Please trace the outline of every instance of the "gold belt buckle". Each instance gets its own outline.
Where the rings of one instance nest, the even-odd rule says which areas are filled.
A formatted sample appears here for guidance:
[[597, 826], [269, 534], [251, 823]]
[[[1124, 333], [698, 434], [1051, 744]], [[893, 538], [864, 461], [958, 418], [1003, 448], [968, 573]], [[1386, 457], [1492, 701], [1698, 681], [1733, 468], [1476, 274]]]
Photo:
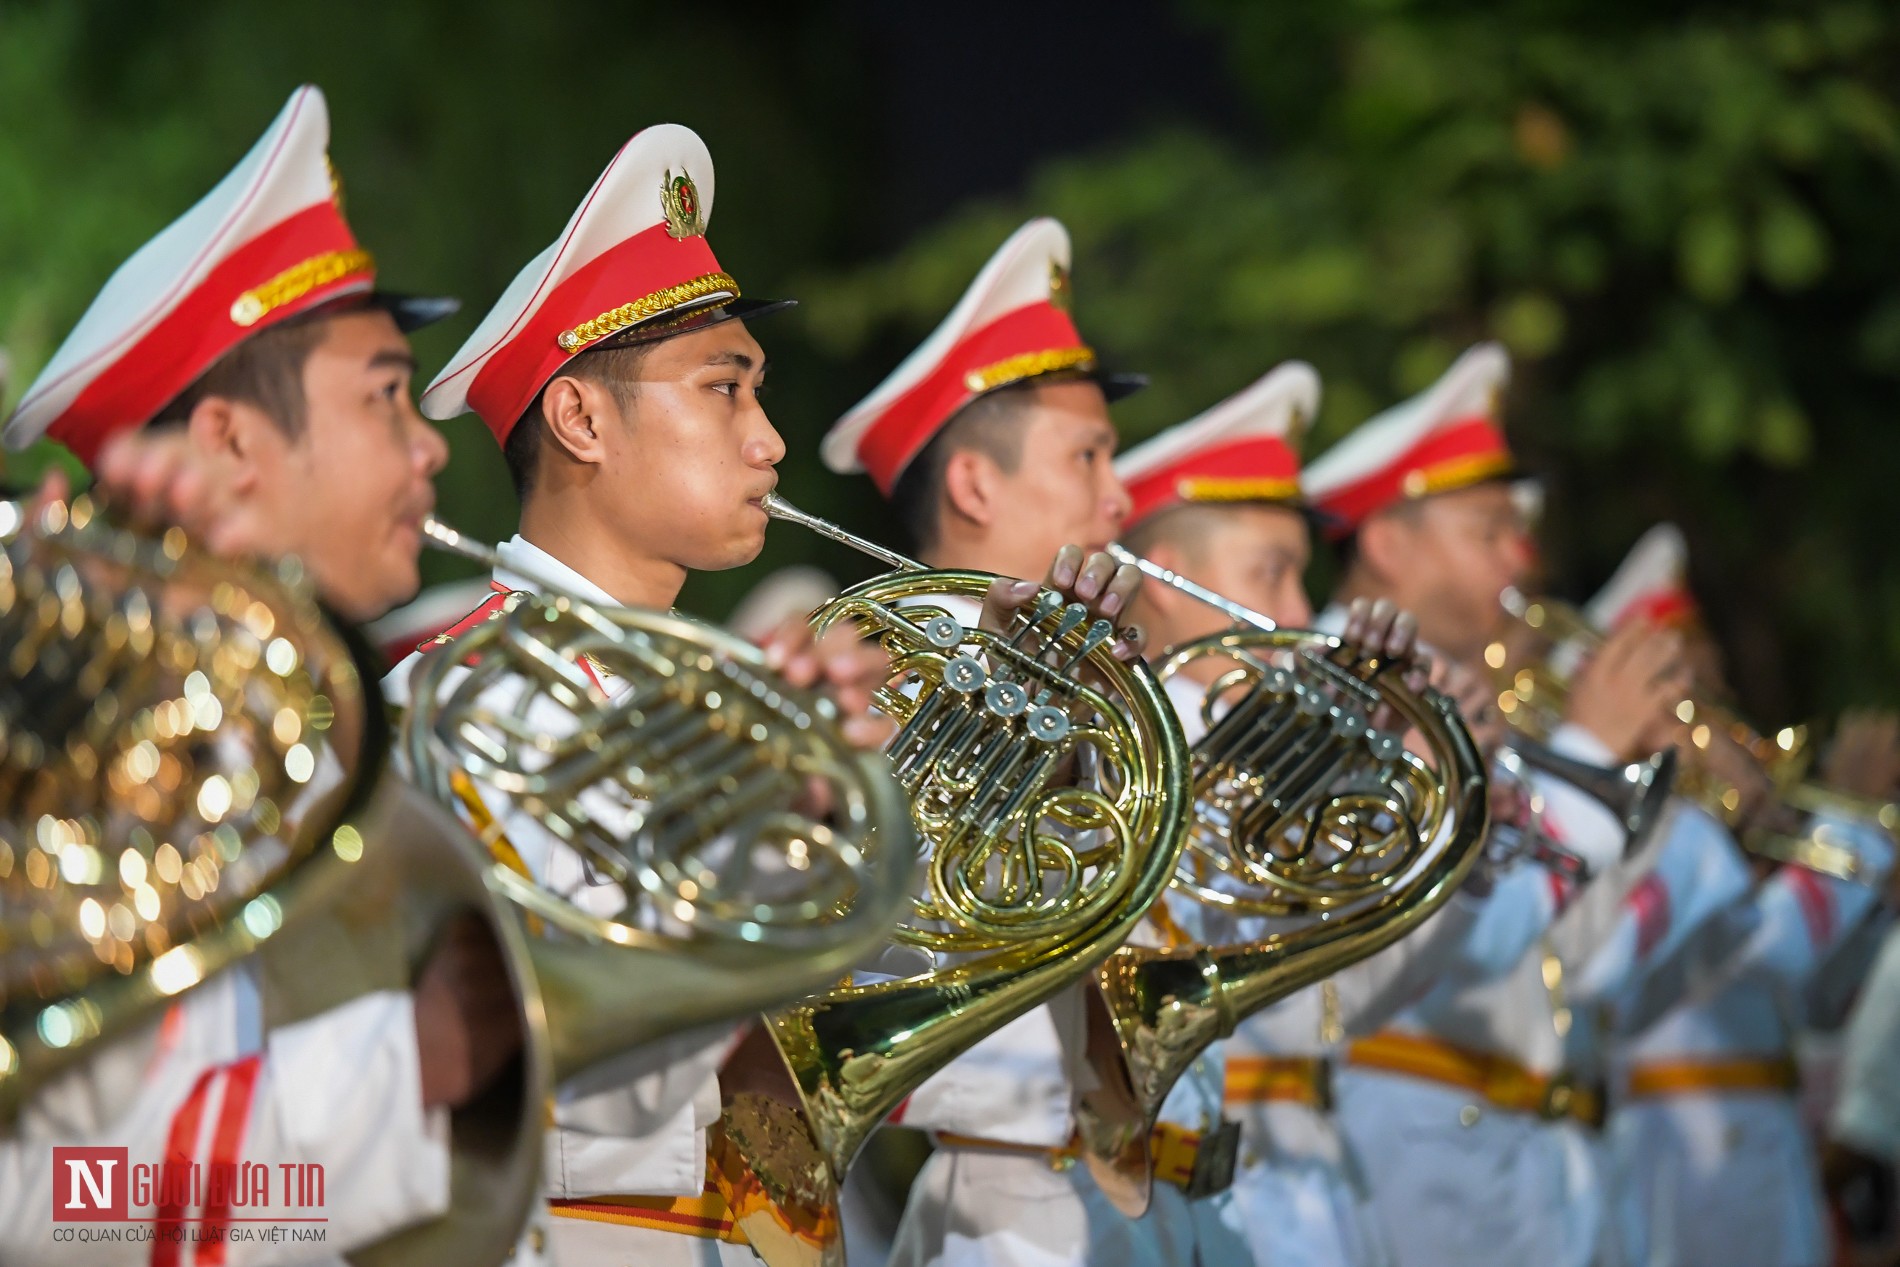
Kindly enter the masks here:
[[1240, 1135], [1240, 1122], [1223, 1117], [1218, 1124], [1204, 1131], [1200, 1138], [1191, 1173], [1182, 1191], [1191, 1200], [1210, 1197], [1228, 1189], [1233, 1181]]
[[1312, 1084], [1314, 1107], [1319, 1113], [1330, 1114], [1335, 1108], [1334, 1070], [1332, 1061], [1323, 1055], [1315, 1058]]
[[1553, 1076], [1545, 1089], [1539, 1108], [1539, 1116], [1548, 1121], [1560, 1120], [1570, 1115], [1576, 1096], [1575, 1076], [1565, 1071]]

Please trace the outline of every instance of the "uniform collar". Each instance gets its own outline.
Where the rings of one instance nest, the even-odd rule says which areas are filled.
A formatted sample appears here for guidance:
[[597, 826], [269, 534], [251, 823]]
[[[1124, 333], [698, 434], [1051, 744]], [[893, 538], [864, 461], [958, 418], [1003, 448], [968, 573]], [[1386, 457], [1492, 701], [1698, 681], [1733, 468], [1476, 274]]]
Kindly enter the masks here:
[[547, 583], [558, 586], [564, 593], [607, 608], [625, 606], [606, 591], [543, 549], [518, 534], [496, 547], [502, 564], [495, 569], [494, 578], [497, 583], [511, 590], [541, 593]]

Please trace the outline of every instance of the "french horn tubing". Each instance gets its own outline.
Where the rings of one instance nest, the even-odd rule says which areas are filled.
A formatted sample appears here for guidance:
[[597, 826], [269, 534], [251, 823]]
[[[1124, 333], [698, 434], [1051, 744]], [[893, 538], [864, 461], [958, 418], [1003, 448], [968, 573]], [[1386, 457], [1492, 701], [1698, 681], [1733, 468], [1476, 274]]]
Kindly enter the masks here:
[[267, 1026], [311, 1017], [374, 989], [406, 989], [449, 921], [476, 918], [496, 941], [515, 993], [525, 1035], [521, 1056], [480, 1095], [451, 1114], [451, 1208], [444, 1216], [351, 1253], [357, 1265], [500, 1263], [510, 1251], [538, 1188], [549, 1053], [538, 989], [518, 923], [484, 882], [479, 857], [460, 825], [386, 769], [387, 738], [370, 650], [324, 616], [293, 560], [271, 570], [219, 560], [192, 546], [178, 528], [154, 537], [114, 525], [83, 496], [27, 514], [19, 504], [0, 503], [0, 646], [6, 649], [0, 681], [0, 1122], [11, 1121], [34, 1091], [240, 960], [256, 967]]
[[[466, 815], [482, 844], [499, 858], [516, 857], [495, 808], [478, 789], [492, 789], [581, 856], [591, 894], [557, 890], [522, 866], [497, 861], [487, 869], [490, 884], [523, 912], [540, 933], [528, 942], [546, 1001], [553, 1068], [558, 1081], [659, 1036], [749, 1015], [798, 998], [846, 974], [879, 946], [911, 895], [917, 853], [908, 808], [880, 755], [857, 752], [844, 737], [829, 699], [791, 687], [767, 667], [760, 649], [714, 626], [657, 610], [597, 605], [532, 576], [541, 593], [512, 593], [495, 616], [430, 649], [411, 673], [411, 704], [400, 726], [401, 748], [414, 778], [440, 802]], [[431, 518], [424, 537], [439, 549], [515, 572], [493, 551]], [[616, 894], [617, 912], [598, 915], [600, 893]], [[610, 693], [602, 673], [626, 684]]]
[[[1152, 1187], [1151, 1133], [1167, 1092], [1209, 1043], [1231, 1034], [1244, 1017], [1379, 950], [1416, 928], [1449, 898], [1481, 852], [1488, 814], [1484, 763], [1451, 702], [1436, 692], [1407, 690], [1390, 663], [1347, 658], [1338, 639], [1312, 632], [1279, 629], [1266, 617], [1117, 545], [1110, 551], [1151, 578], [1205, 601], [1246, 627], [1196, 640], [1165, 652], [1156, 672], [1163, 682], [1189, 670], [1211, 676], [1201, 711], [1207, 732], [1192, 748], [1193, 818], [1172, 887], [1198, 901], [1233, 942], [1160, 948], [1121, 945], [1096, 972], [1117, 1033], [1133, 1099], [1090, 1093], [1079, 1098], [1078, 1122], [1085, 1159], [1106, 1196], [1131, 1217], [1146, 1211]], [[1406, 731], [1416, 732], [1430, 761], [1406, 749]]]
[[739, 1196], [734, 1211], [754, 1248], [772, 1265], [842, 1262], [836, 1207], [840, 1182], [864, 1140], [916, 1086], [982, 1037], [1078, 981], [1132, 930], [1172, 875], [1186, 829], [1187, 751], [1173, 709], [1147, 666], [1115, 660], [1113, 627], [1047, 590], [1005, 631], [982, 630], [950, 609], [979, 606], [994, 577], [981, 572], [934, 570], [796, 509], [773, 494], [764, 503], [768, 514], [858, 549], [893, 569], [847, 590], [812, 614], [815, 631], [843, 627], [880, 644], [891, 656], [891, 674], [874, 705], [899, 726], [885, 754], [908, 801], [926, 857], [921, 885], [879, 968], [884, 979], [847, 981], [768, 1017], [773, 1046], [748, 1089], [729, 1094], [715, 1156]]

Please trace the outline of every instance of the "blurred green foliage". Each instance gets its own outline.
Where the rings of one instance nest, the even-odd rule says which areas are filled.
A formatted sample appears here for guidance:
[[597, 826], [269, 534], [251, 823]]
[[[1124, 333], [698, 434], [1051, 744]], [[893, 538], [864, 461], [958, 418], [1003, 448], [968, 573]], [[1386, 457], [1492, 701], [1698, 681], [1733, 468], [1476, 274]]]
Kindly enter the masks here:
[[1074, 236], [1078, 319], [1090, 339], [1156, 380], [1119, 414], [1131, 440], [1194, 413], [1289, 357], [1316, 363], [1327, 394], [1309, 449], [1314, 454], [1382, 406], [1427, 384], [1469, 343], [1499, 337], [1517, 361], [1506, 413], [1516, 447], [1551, 486], [1543, 541], [1554, 588], [1585, 595], [1650, 523], [1672, 517], [1689, 533], [1696, 582], [1750, 708], [1773, 721], [1864, 700], [1900, 701], [1900, 568], [1884, 521], [1900, 447], [1892, 422], [1900, 360], [1900, 11], [1878, 4], [1585, 4], [1535, 0], [1479, 6], [1412, 0], [1199, 0], [1191, 12], [1216, 31], [1250, 116], [1239, 136], [1163, 132], [1114, 151], [1048, 163], [1018, 200], [965, 209], [888, 260], [799, 284], [816, 337], [843, 356], [887, 323], [921, 331], [944, 310], [993, 244], [1028, 213], [1055, 214]]
[[[442, 362], [519, 265], [548, 242], [618, 144], [642, 124], [672, 118], [700, 129], [720, 162], [714, 242], [751, 294], [797, 294], [804, 305], [760, 331], [774, 357], [772, 410], [790, 445], [783, 487], [804, 505], [892, 539], [868, 482], [827, 477], [814, 456], [819, 433], [940, 318], [994, 246], [1029, 214], [1058, 215], [1074, 234], [1079, 322], [1114, 364], [1152, 373], [1155, 385], [1117, 410], [1131, 441], [1197, 411], [1291, 356], [1317, 364], [1327, 391], [1311, 451], [1428, 381], [1471, 341], [1501, 337], [1518, 359], [1508, 421], [1521, 453], [1551, 484], [1544, 545], [1556, 589], [1587, 593], [1650, 522], [1674, 517], [1690, 535], [1698, 584], [1751, 712], [1774, 723], [1864, 700], [1900, 701], [1900, 567], [1885, 522], [1900, 436], [1890, 422], [1900, 366], [1900, 10], [1859, 0], [1711, 5], [1515, 0], [1479, 6], [1428, 0], [1184, 0], [1184, 16], [1213, 37], [1240, 116], [1222, 131], [1174, 125], [1042, 164], [1013, 196], [964, 203], [890, 254], [876, 259], [877, 99], [849, 6], [646, 6], [567, 25], [546, 9], [492, 0], [257, 5], [0, 0], [0, 342], [15, 355], [15, 396], [115, 264], [227, 170], [298, 81], [326, 87], [352, 219], [393, 287], [461, 293], [471, 309], [417, 340], [426, 373]], [[442, 483], [444, 515], [481, 534], [505, 535], [514, 512], [491, 440], [471, 418], [447, 425], [455, 455]], [[817, 560], [853, 577], [867, 569], [794, 532], [778, 532], [768, 561]], [[695, 582], [687, 605], [720, 613], [755, 572]]]

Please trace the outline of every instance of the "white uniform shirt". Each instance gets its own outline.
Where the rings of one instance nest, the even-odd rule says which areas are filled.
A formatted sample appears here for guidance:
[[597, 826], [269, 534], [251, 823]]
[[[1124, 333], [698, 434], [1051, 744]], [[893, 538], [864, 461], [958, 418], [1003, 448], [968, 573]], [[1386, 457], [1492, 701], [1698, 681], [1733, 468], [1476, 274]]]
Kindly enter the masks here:
[[[717, 1122], [721, 1109], [717, 1072], [740, 1030], [734, 1025], [678, 1034], [647, 1045], [560, 1089], [555, 1107], [555, 1127], [549, 1134], [545, 1176], [549, 1195], [556, 1198], [620, 1195], [698, 1196], [705, 1185], [706, 1131]], [[482, 800], [539, 884], [566, 895], [585, 911], [605, 917], [621, 916], [627, 901], [618, 886], [590, 883], [579, 854], [546, 830], [535, 818], [516, 809], [504, 793], [477, 782]], [[566, 592], [607, 607], [620, 606], [613, 596], [519, 535], [497, 547], [503, 561], [493, 579], [506, 589], [537, 592], [544, 580]], [[383, 682], [386, 696], [406, 705], [410, 674], [421, 655], [406, 658]], [[491, 689], [502, 703], [521, 688], [505, 682]], [[625, 684], [603, 673], [602, 686], [612, 694], [625, 689]], [[595, 806], [604, 822], [625, 808]], [[555, 708], [549, 725], [573, 724]]]
[[[325, 1217], [320, 1244], [241, 1239], [224, 1246], [230, 1267], [333, 1262], [346, 1252], [447, 1212], [450, 1186], [448, 1113], [423, 1111], [413, 1010], [406, 992], [373, 992], [313, 1018], [261, 1034], [256, 976], [242, 963], [188, 991], [164, 1015], [103, 1046], [83, 1064], [50, 1082], [26, 1104], [13, 1133], [0, 1138], [0, 1263], [145, 1264], [154, 1252], [151, 1241], [54, 1243], [51, 1205], [71, 1177], [52, 1170], [53, 1146], [124, 1146], [129, 1165], [161, 1163], [176, 1144], [208, 1180], [212, 1162], [254, 1162], [270, 1166], [270, 1205], [229, 1211], [248, 1219]], [[325, 1180], [324, 1205], [314, 1210], [289, 1201], [279, 1164], [319, 1163]], [[130, 1216], [151, 1218], [156, 1210], [129, 1204]], [[195, 1221], [206, 1213], [199, 1204], [180, 1212]], [[194, 1262], [192, 1242], [186, 1241], [179, 1263]], [[93, 1229], [142, 1225], [90, 1224]]]
[[[1620, 1262], [1667, 1267], [1713, 1262], [1770, 1267], [1827, 1261], [1826, 1221], [1812, 1154], [1794, 1094], [1688, 1092], [1618, 1103], [1611, 1122], [1616, 1250]], [[1841, 822], [1868, 870], [1865, 884], [1832, 879], [1798, 867], [1784, 867], [1648, 976], [1643, 992], [1676, 998], [1655, 1023], [1622, 1046], [1620, 1065], [1790, 1059], [1809, 986], [1838, 953], [1874, 907], [1893, 853], [1890, 841], [1874, 828]]]

